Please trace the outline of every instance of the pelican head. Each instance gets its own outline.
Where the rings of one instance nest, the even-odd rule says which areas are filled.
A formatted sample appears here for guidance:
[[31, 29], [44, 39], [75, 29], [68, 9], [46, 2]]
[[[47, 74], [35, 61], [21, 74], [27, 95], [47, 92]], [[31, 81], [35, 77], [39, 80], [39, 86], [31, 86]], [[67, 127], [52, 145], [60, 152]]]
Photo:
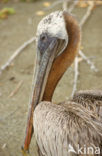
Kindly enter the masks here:
[[[40, 43], [38, 42], [39, 40], [43, 45], [40, 44], [39, 46], [45, 46], [45, 48], [47, 48], [46, 46], [49, 46], [50, 42], [51, 44], [51, 39], [52, 41], [54, 37], [55, 38], [65, 41], [65, 43], [62, 48], [61, 50], [60, 48], [60, 52], [63, 51], [68, 43], [68, 35], [66, 30], [65, 19], [64, 21], [63, 11], [58, 11], [54, 12], [47, 16], [42, 19], [39, 24], [37, 29], [37, 45]], [[43, 44], [45, 43], [42, 43], [42, 39], [46, 39], [45, 42], [46, 40], [46, 45]]]
[[63, 13], [63, 11], [57, 11], [53, 13], [52, 13], [41, 20], [38, 26], [37, 31], [36, 47], [37, 51], [36, 66], [35, 72], [34, 87], [33, 98], [34, 96], [34, 105], [36, 106], [42, 99], [42, 98], [46, 84], [49, 73], [54, 60], [57, 59], [55, 58], [63, 52], [66, 47], [68, 43], [68, 36], [67, 32], [64, 18]]

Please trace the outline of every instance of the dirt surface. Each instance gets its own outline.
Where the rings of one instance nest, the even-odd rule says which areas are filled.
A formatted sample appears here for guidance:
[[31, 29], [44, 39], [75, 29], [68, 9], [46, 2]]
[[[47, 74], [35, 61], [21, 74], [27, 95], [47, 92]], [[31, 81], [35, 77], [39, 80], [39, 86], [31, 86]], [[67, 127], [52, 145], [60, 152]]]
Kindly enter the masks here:
[[[33, 72], [35, 56], [36, 51], [35, 48], [35, 44], [32, 44], [24, 50], [14, 61], [12, 65], [8, 70], [4, 71], [0, 77], [0, 156], [21, 156], [21, 152], [20, 149], [24, 139], [25, 130], [29, 100], [31, 92], [31, 88]], [[15, 8], [16, 14], [11, 16], [7, 19], [0, 22], [0, 66], [4, 64], [17, 48], [23, 43], [28, 40], [35, 35], [37, 25], [40, 20], [43, 16], [35, 16], [35, 12], [42, 9], [43, 5], [43, 1], [39, 2], [33, 3], [7, 3], [6, 6]], [[83, 89], [102, 89], [102, 30], [102, 7], [97, 7], [93, 12], [89, 19], [82, 29], [82, 41], [83, 51], [95, 64], [99, 71], [97, 73], [91, 70], [89, 65], [84, 61], [80, 63], [80, 77], [78, 83], [78, 90]], [[53, 98], [54, 101], [57, 102], [65, 100], [71, 95], [73, 84], [74, 70], [72, 65], [71, 67], [65, 74], [58, 85]], [[76, 8], [73, 12], [78, 20], [82, 18], [86, 10], [84, 9]], [[33, 137], [31, 147], [32, 155], [36, 156], [36, 147], [34, 138]], [[22, 80], [22, 83], [20, 88], [14, 96], [10, 97], [10, 95], [15, 89]], [[53, 11], [61, 8], [60, 4], [59, 6], [46, 12], [46, 14]], [[0, 10], [6, 5], [0, 4]]]

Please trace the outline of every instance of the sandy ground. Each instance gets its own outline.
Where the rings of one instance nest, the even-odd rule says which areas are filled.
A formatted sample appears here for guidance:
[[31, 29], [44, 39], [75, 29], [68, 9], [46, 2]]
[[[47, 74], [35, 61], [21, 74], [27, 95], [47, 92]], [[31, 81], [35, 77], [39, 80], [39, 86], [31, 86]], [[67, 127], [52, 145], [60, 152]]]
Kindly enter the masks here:
[[[21, 156], [20, 149], [24, 138], [26, 121], [27, 117], [28, 105], [31, 92], [31, 88], [33, 71], [34, 66], [35, 54], [36, 50], [35, 49], [35, 44], [32, 44], [24, 50], [16, 59], [8, 70], [4, 71], [0, 78], [0, 156]], [[37, 10], [41, 10], [43, 1], [39, 2], [33, 3], [17, 3], [13, 4], [10, 3], [6, 4], [6, 6], [12, 7], [16, 10], [16, 14], [11, 16], [7, 19], [0, 22], [0, 66], [4, 64], [17, 48], [23, 43], [30, 38], [35, 35], [36, 29], [38, 23], [42, 17], [36, 16], [35, 13]], [[102, 89], [102, 30], [102, 7], [97, 7], [93, 12], [89, 19], [82, 29], [82, 44], [84, 53], [95, 63], [95, 66], [100, 70], [96, 73], [91, 71], [89, 66], [84, 61], [80, 63], [80, 77], [78, 83], [78, 90], [83, 89]], [[56, 90], [54, 96], [53, 100], [57, 102], [65, 100], [69, 98], [72, 91], [74, 72], [72, 64], [72, 67], [67, 71], [58, 85]], [[76, 14], [76, 17], [79, 21], [85, 13], [86, 9], [76, 8], [73, 13]], [[17, 86], [22, 80], [22, 85], [16, 94], [12, 97], [9, 96], [11, 93]], [[31, 147], [32, 155], [36, 156], [36, 147], [34, 138], [33, 137]], [[46, 12], [46, 14], [53, 11], [61, 8], [60, 4], [59, 6]], [[0, 5], [0, 9], [5, 6], [4, 4]]]

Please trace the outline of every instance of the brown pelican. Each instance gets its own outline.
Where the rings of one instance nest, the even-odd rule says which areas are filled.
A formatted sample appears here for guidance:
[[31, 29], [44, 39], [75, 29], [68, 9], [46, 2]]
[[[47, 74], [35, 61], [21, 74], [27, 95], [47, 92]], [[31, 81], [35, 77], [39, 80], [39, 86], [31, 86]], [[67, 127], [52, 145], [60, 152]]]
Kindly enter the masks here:
[[75, 94], [73, 98], [69, 101], [64, 102], [57, 104], [51, 102], [54, 91], [59, 81], [67, 69], [71, 64], [74, 60], [74, 59], [77, 54], [80, 44], [80, 30], [79, 26], [77, 22], [73, 16], [64, 11], [59, 11], [52, 13], [43, 19], [42, 19], [38, 26], [37, 33], [37, 54], [35, 75], [34, 84], [30, 106], [29, 111], [26, 133], [23, 149], [23, 151], [28, 150], [33, 130], [34, 128], [34, 134], [38, 145], [39, 151], [39, 156], [61, 156], [84, 155], [102, 155], [101, 151], [102, 139], [102, 91], [81, 91]]

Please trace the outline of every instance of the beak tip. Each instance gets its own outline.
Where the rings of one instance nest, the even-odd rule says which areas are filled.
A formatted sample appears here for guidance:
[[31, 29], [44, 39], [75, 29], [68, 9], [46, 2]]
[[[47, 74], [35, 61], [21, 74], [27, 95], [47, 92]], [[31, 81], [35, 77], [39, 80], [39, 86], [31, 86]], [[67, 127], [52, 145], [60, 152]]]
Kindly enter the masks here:
[[24, 150], [24, 147], [22, 145], [21, 148], [22, 156], [29, 156], [29, 150]]

